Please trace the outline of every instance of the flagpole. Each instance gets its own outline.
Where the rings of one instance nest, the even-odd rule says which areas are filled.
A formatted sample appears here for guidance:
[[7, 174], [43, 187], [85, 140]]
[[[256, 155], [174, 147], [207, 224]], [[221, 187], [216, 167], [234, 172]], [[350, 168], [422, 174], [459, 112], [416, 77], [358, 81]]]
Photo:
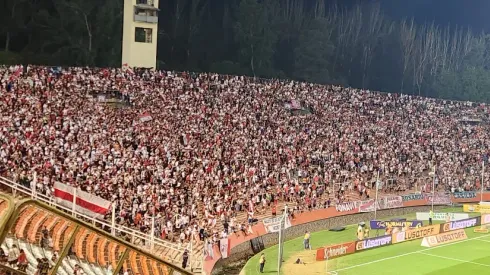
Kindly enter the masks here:
[[483, 159], [482, 164], [482, 168], [481, 183], [481, 198], [480, 202], [483, 202], [483, 198], [484, 184], [484, 178], [485, 164], [484, 166], [485, 162]]
[[377, 175], [377, 176], [375, 184], [375, 196], [374, 213], [374, 217], [376, 221], [377, 213], [377, 209], [378, 193], [378, 186], [380, 173], [378, 168]]
[[112, 211], [111, 224], [112, 226], [111, 233], [114, 237], [116, 235], [115, 232], [116, 234], [115, 221], [115, 204], [113, 201], [112, 206]]
[[434, 164], [433, 169], [433, 175], [432, 192], [432, 196], [431, 209], [433, 213], [434, 210], [434, 204], [435, 192], [435, 188], [436, 172], [436, 167]]
[[155, 218], [154, 213], [152, 217], [151, 229], [150, 244], [151, 252], [153, 252], [155, 240]]
[[72, 216], [76, 216], [76, 202], [77, 192], [77, 188], [74, 187], [73, 190], [74, 190], [73, 195], [72, 210]]

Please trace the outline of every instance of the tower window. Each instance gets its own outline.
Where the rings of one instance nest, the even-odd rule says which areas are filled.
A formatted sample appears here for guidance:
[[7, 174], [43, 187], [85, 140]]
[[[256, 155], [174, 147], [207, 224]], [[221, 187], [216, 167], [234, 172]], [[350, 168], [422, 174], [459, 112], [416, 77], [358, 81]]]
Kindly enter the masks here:
[[152, 29], [150, 28], [142, 28], [136, 27], [135, 30], [135, 42], [148, 43], [152, 43]]

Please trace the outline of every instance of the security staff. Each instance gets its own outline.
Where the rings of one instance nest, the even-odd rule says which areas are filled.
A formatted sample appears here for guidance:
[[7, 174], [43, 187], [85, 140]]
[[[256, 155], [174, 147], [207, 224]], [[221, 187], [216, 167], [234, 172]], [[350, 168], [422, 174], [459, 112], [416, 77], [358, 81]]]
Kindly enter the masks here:
[[259, 258], [260, 269], [260, 273], [263, 273], [264, 268], [266, 260], [265, 257], [264, 253], [262, 253], [260, 259]]
[[432, 225], [432, 221], [434, 214], [432, 210], [432, 208], [429, 213], [429, 225]]
[[304, 240], [304, 249], [310, 249], [311, 251], [310, 242], [310, 233], [307, 231], [305, 231]]
[[369, 233], [370, 231], [368, 226], [367, 225], [364, 229], [364, 239], [370, 238], [369, 237]]

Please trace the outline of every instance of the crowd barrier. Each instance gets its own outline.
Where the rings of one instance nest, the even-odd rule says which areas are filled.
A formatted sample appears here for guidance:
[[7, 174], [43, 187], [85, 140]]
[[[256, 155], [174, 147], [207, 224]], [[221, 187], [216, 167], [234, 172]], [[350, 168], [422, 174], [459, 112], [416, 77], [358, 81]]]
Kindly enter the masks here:
[[[464, 194], [435, 194], [435, 197], [430, 194], [416, 194], [402, 195], [402, 206], [395, 208], [389, 208], [384, 210], [414, 207], [429, 206], [433, 203], [437, 206], [441, 206], [448, 205], [448, 202], [456, 204], [465, 203], [476, 203], [482, 201], [490, 201], [490, 192], [485, 192], [481, 194], [478, 192], [464, 192]], [[295, 230], [295, 226], [311, 224], [332, 218], [337, 217], [359, 214], [367, 214], [360, 212], [359, 206], [367, 204], [362, 202], [346, 202], [333, 207], [297, 214], [295, 219], [291, 221], [291, 226], [288, 230]], [[246, 236], [241, 235], [237, 236], [234, 235], [230, 236], [230, 256], [237, 256], [230, 258], [230, 261], [236, 261], [251, 255], [243, 252], [243, 244], [259, 240], [273, 234], [277, 236], [277, 233], [268, 233], [265, 228], [262, 221], [252, 227], [253, 233]], [[215, 257], [211, 259], [209, 257], [204, 263], [204, 270], [206, 274], [211, 274], [217, 262], [222, 260], [219, 252], [219, 248], [215, 247], [213, 251]], [[302, 229], [292, 235], [298, 237], [305, 233]], [[392, 206], [393, 199], [385, 200], [385, 202], [390, 202], [390, 206]], [[226, 262], [221, 261], [219, 266], [224, 265]], [[377, 210], [383, 210], [378, 204]], [[440, 233], [440, 227], [434, 231]], [[414, 236], [408, 236], [413, 240]], [[278, 237], [270, 236], [273, 239]], [[234, 255], [236, 252], [239, 256]], [[239, 252], [235, 250], [239, 248]], [[363, 207], [363, 210], [367, 209]], [[422, 239], [424, 234], [422, 233]]]

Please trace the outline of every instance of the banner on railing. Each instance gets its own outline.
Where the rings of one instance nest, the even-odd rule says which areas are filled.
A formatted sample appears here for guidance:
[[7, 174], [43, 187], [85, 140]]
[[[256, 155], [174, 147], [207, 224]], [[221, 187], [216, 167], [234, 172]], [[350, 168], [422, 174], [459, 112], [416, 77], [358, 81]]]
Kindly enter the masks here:
[[455, 199], [470, 199], [478, 197], [476, 192], [469, 191], [471, 192], [462, 192], [454, 193], [453, 195]]
[[449, 205], [452, 203], [450, 194], [436, 193], [434, 195], [430, 194], [426, 194], [427, 203], [430, 205], [433, 202], [434, 205]]
[[[281, 219], [284, 218], [281, 216], [277, 216], [279, 217], [268, 218], [264, 219], [263, 222], [265, 228], [267, 233], [272, 233], [279, 232], [280, 228]], [[287, 228], [291, 227], [291, 224], [289, 218], [286, 218], [285, 224], [285, 228]]]
[[378, 210], [382, 209], [382, 204], [381, 206], [382, 201], [378, 200], [377, 204], [374, 199], [370, 199], [372, 200], [363, 201], [360, 203], [359, 208], [359, 212], [373, 212], [375, 209], [375, 205], [376, 205], [376, 209]]
[[57, 202], [65, 207], [74, 208], [76, 212], [97, 218], [98, 219], [103, 219], [105, 214], [107, 214], [110, 210], [111, 202], [103, 199], [99, 197], [86, 192], [67, 185], [62, 183], [56, 182], [54, 185], [54, 196]]
[[388, 196], [383, 198], [384, 202], [384, 208], [382, 209], [387, 209], [398, 208], [403, 207], [403, 200], [401, 196]]
[[224, 259], [226, 259], [230, 253], [230, 239], [228, 238], [223, 238], [219, 241], [221, 257]]
[[403, 195], [401, 196], [403, 201], [410, 201], [419, 200], [423, 200], [424, 198], [423, 194], [409, 194], [407, 195]]
[[351, 211], [355, 209], [359, 206], [361, 202], [360, 201], [357, 201], [353, 202], [348, 202], [340, 203], [336, 205], [336, 210], [339, 212], [346, 212]]
[[[401, 196], [388, 196], [378, 199], [378, 200], [376, 204], [376, 209], [379, 210], [396, 208], [403, 207], [403, 201]], [[373, 212], [375, 209], [375, 201], [376, 200], [373, 199], [369, 200], [360, 202], [359, 208], [359, 212]]]

